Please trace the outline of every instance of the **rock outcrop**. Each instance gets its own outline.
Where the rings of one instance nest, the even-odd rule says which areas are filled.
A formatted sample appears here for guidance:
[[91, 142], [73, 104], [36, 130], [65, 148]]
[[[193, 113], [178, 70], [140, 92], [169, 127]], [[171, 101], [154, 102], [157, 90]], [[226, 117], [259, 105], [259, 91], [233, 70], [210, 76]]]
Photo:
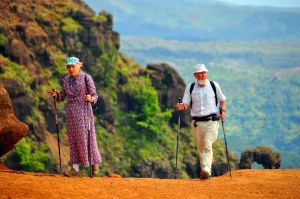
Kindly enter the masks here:
[[[176, 70], [169, 66], [168, 64], [163, 63], [161, 64], [148, 64], [147, 66], [153, 86], [157, 90], [159, 98], [160, 106], [162, 110], [170, 109], [170, 108], [175, 110], [175, 106], [179, 98], [183, 96], [186, 86], [184, 81], [181, 77]], [[190, 120], [189, 111], [184, 111], [181, 117], [181, 126], [186, 127], [190, 125]], [[174, 111], [170, 120], [170, 123], [173, 124], [178, 122], [178, 112]]]
[[27, 125], [19, 121], [15, 116], [13, 110], [12, 104], [10, 100], [9, 96], [6, 90], [2, 84], [0, 82], [0, 157], [11, 150], [17, 142], [25, 136], [29, 129]]
[[240, 169], [251, 169], [252, 165], [252, 163], [257, 162], [255, 163], [262, 164], [264, 168], [265, 169], [277, 169], [280, 167], [281, 159], [280, 155], [278, 152], [274, 152], [271, 148], [262, 146], [258, 146], [258, 147], [252, 149], [248, 149], [241, 154], [241, 158], [239, 166]]

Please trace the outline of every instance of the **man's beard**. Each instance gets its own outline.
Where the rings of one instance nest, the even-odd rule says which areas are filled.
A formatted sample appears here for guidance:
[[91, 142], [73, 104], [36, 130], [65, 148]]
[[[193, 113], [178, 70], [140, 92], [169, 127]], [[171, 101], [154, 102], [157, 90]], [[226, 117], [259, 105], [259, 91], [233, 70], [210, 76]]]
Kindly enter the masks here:
[[201, 86], [204, 86], [206, 82], [206, 79], [202, 80], [198, 80], [198, 84]]

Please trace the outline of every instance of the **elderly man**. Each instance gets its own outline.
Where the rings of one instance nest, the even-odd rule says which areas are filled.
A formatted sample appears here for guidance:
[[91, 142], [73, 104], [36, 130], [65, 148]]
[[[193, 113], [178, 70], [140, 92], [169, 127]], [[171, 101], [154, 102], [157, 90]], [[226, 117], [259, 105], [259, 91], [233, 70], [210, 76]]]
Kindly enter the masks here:
[[194, 76], [197, 81], [190, 84], [186, 87], [182, 103], [176, 103], [176, 110], [185, 110], [189, 108], [191, 109], [192, 122], [191, 124], [195, 143], [197, 147], [199, 153], [200, 167], [201, 172], [200, 179], [209, 179], [211, 176], [211, 168], [213, 156], [212, 144], [216, 141], [218, 133], [219, 124], [218, 121], [219, 119], [224, 120], [225, 118], [226, 101], [225, 103], [226, 98], [223, 94], [218, 83], [214, 82], [208, 80], [208, 71], [204, 64], [198, 64], [194, 66]]

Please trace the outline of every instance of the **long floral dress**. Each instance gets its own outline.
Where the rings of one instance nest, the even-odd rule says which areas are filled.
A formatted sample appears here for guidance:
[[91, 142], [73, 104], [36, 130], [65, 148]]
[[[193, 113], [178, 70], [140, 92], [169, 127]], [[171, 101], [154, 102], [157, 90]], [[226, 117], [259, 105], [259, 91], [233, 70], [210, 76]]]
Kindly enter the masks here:
[[66, 124], [68, 139], [70, 147], [70, 164], [80, 164], [84, 166], [89, 166], [88, 155], [88, 122], [90, 122], [91, 148], [91, 163], [92, 165], [101, 163], [102, 159], [99, 151], [96, 139], [95, 128], [93, 117], [93, 113], [91, 103], [87, 103], [84, 99], [87, 90], [92, 97], [95, 104], [98, 98], [98, 97], [94, 83], [92, 77], [86, 73], [80, 72], [78, 76], [75, 78], [72, 76], [68, 76], [63, 79], [62, 87], [62, 91], [57, 95], [56, 100], [58, 101], [62, 101], [66, 98], [67, 99], [66, 110]]

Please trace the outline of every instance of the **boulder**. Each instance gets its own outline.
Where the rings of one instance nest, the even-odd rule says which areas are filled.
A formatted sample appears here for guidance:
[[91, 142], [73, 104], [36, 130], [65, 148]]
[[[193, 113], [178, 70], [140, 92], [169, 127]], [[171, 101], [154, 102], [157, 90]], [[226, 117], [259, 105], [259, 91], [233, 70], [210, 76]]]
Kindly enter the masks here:
[[281, 158], [280, 153], [276, 152], [274, 152], [271, 148], [263, 146], [259, 146], [257, 147], [248, 149], [241, 154], [241, 160], [240, 158], [239, 168], [242, 169], [250, 169], [252, 168], [252, 164], [255, 162], [262, 165], [264, 168], [265, 169], [276, 169], [280, 168], [281, 162]]
[[0, 157], [11, 150], [12, 150], [16, 143], [20, 140], [25, 136], [29, 129], [27, 125], [21, 122], [15, 117], [11, 101], [7, 92], [3, 85], [0, 82]]

